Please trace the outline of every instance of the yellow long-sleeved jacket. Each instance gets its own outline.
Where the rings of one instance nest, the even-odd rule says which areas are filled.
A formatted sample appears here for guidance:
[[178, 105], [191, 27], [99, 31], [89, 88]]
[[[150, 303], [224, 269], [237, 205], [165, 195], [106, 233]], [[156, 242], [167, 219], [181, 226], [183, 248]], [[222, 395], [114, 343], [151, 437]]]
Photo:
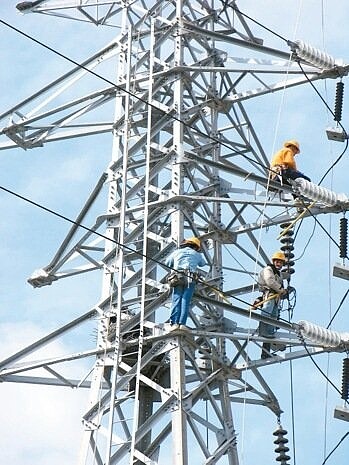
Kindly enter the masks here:
[[276, 152], [271, 161], [270, 166], [272, 172], [272, 176], [270, 177], [274, 178], [275, 176], [274, 172], [279, 172], [280, 168], [287, 169], [285, 168], [290, 168], [294, 170], [298, 170], [297, 169], [294, 152], [289, 148], [282, 148], [282, 149], [277, 152]]

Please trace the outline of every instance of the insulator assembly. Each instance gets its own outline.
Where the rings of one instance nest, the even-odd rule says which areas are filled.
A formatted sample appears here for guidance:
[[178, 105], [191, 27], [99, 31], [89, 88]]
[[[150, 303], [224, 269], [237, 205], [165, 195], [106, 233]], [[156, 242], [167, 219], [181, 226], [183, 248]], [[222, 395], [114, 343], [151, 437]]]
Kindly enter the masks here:
[[348, 230], [348, 220], [344, 217], [340, 219], [340, 242], [339, 246], [340, 250], [340, 258], [346, 258], [347, 256], [347, 250]]
[[337, 64], [335, 59], [326, 53], [315, 48], [307, 44], [300, 40], [296, 40], [294, 43], [296, 46], [296, 53], [298, 57], [317, 67], [321, 69], [329, 69], [333, 68]]
[[285, 453], [289, 452], [289, 448], [284, 444], [288, 444], [288, 439], [285, 437], [287, 433], [287, 430], [283, 429], [280, 424], [277, 430], [273, 432], [273, 435], [277, 437], [274, 442], [277, 446], [275, 449], [275, 453], [279, 454], [277, 458], [276, 456], [276, 461], [280, 463], [282, 465], [290, 465], [286, 462], [291, 458]]
[[344, 194], [337, 194], [327, 189], [317, 185], [302, 178], [296, 178], [292, 183], [296, 191], [300, 194], [315, 201], [323, 202], [325, 205], [332, 206], [338, 205], [349, 202], [349, 198]]
[[336, 88], [335, 108], [334, 110], [334, 119], [336, 122], [340, 122], [342, 118], [343, 97], [344, 91], [344, 84], [342, 81], [338, 82], [337, 81]]
[[349, 358], [344, 358], [346, 359], [343, 359], [342, 381], [342, 385], [341, 398], [347, 402], [349, 397]]
[[347, 343], [349, 340], [349, 333], [342, 333], [334, 331], [327, 329], [306, 321], [302, 320], [298, 322], [298, 324], [300, 333], [302, 337], [306, 337], [313, 342], [318, 343], [325, 346], [332, 347], [338, 347], [342, 343]]
[[282, 271], [286, 273], [290, 276], [295, 273], [294, 266], [295, 263], [293, 259], [294, 257], [293, 251], [295, 246], [293, 246], [294, 240], [293, 238], [294, 232], [293, 228], [290, 228], [290, 223], [283, 223], [279, 226], [282, 230], [280, 242], [283, 245], [279, 248], [284, 252], [286, 260]]

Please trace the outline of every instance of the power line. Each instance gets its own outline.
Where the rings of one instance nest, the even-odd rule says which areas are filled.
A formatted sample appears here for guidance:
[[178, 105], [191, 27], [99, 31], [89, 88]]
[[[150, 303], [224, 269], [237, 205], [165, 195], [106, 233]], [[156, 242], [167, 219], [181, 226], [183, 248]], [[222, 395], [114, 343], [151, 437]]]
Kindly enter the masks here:
[[321, 465], [325, 465], [325, 464], [330, 457], [335, 451], [344, 440], [349, 434], [349, 431], [344, 434], [344, 435], [339, 441], [337, 444], [327, 456], [324, 461], [323, 461]]
[[290, 43], [290, 41], [278, 33], [269, 28], [256, 20], [245, 13], [243, 13], [235, 4], [233, 5], [229, 5], [233, 10], [237, 12], [243, 16], [247, 18], [259, 26], [277, 37], [284, 41], [288, 44]]
[[[110, 80], [92, 70], [80, 63], [30, 35], [21, 30], [9, 23], [1, 19], [0, 18], [0, 23], [13, 30], [19, 34], [48, 50], [85, 71], [111, 85], [117, 89], [125, 93], [138, 100], [157, 111], [161, 111], [165, 114], [166, 112], [157, 106]], [[199, 135], [203, 136], [224, 147], [237, 153], [239, 153], [233, 147], [219, 139], [212, 136], [192, 126], [188, 123], [172, 114], [167, 116], [174, 120], [179, 122]], [[271, 168], [260, 161], [252, 158], [243, 153], [240, 153], [241, 156], [252, 163], [258, 165], [270, 173], [275, 173]], [[236, 9], [241, 14], [260, 25], [260, 26], [276, 35], [288, 43], [287, 39], [284, 38], [247, 15], [243, 14], [236, 6], [231, 8]], [[301, 69], [306, 78], [310, 81], [302, 68]], [[326, 103], [319, 94], [319, 96], [328, 108]]]
[[330, 321], [326, 327], [326, 329], [329, 329], [334, 319], [338, 313], [344, 302], [349, 292], [349, 288], [348, 288], [341, 300], [336, 311], [332, 317]]
[[[78, 67], [98, 78], [111, 85], [117, 89], [125, 93], [138, 100], [157, 111], [160, 111], [166, 114], [166, 112], [157, 106], [144, 99], [112, 81], [97, 73], [78, 62], [69, 57], [19, 29], [3, 20], [0, 18], [0, 23], [15, 31], [21, 35], [41, 46]], [[244, 158], [254, 164], [256, 164], [269, 171], [274, 172], [270, 168], [258, 160], [253, 159], [242, 153], [238, 152], [232, 147], [226, 143], [192, 126], [188, 123], [172, 114], [166, 115], [175, 121], [179, 122], [199, 135], [209, 139], [220, 145], [241, 155]]]
[[311, 354], [308, 349], [307, 346], [306, 342], [300, 337], [301, 342], [302, 342], [305, 349], [309, 357], [315, 366], [322, 375], [327, 381], [340, 395], [342, 394], [340, 390], [337, 387], [327, 376], [316, 362]]
[[[163, 262], [161, 262], [152, 257], [149, 256], [124, 244], [119, 242], [116, 240], [94, 230], [56, 211], [34, 201], [9, 189], [5, 187], [0, 185], [0, 189], [7, 193], [20, 199], [28, 203], [49, 213], [81, 228], [104, 239], [114, 243], [120, 248], [123, 248], [141, 257], [158, 264], [167, 269], [171, 271], [175, 271], [181, 273], [177, 270], [167, 265]], [[221, 290], [210, 284], [208, 284], [203, 280], [199, 278], [198, 282], [209, 287], [213, 291], [217, 292], [224, 295], [224, 294]], [[229, 295], [232, 298], [246, 305], [250, 306], [250, 303], [238, 297]]]

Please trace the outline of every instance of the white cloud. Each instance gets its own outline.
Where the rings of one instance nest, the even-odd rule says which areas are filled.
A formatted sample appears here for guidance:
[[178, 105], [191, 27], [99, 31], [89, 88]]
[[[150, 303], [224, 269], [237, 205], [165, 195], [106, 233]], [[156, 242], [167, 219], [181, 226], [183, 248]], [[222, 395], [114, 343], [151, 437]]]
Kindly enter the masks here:
[[[24, 465], [44, 465], [48, 463], [55, 465], [76, 463], [78, 448], [67, 447], [67, 437], [72, 444], [79, 444], [82, 432], [81, 419], [85, 405], [87, 405], [87, 392], [73, 389], [14, 383], [0, 383], [0, 395], [2, 407], [2, 419], [0, 428], [2, 459], [3, 463], [20, 463]], [[24, 322], [19, 319], [19, 323], [3, 324], [0, 329], [0, 333], [2, 342], [0, 350], [2, 357], [13, 353], [34, 341], [44, 334], [44, 329], [31, 323]], [[55, 342], [56, 350], [61, 353], [65, 348]], [[41, 351], [41, 356], [47, 355], [51, 351], [47, 350]]]

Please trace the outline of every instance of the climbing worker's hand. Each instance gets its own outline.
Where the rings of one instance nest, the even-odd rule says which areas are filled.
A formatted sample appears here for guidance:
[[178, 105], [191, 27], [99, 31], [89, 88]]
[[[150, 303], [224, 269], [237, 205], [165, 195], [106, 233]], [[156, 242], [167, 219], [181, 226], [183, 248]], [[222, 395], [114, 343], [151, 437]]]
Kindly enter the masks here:
[[279, 296], [283, 299], [285, 299], [288, 295], [288, 290], [286, 289], [281, 289], [279, 293]]

